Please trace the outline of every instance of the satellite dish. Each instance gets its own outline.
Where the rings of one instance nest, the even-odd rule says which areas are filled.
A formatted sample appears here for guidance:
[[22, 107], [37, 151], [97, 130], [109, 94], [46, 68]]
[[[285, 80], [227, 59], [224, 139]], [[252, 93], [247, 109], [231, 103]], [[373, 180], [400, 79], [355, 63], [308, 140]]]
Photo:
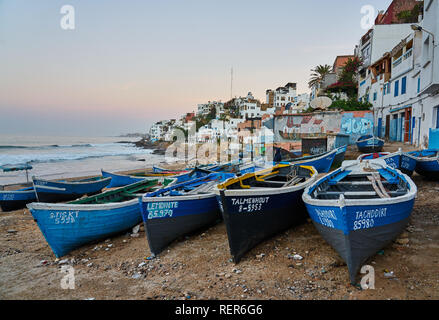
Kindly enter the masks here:
[[310, 106], [314, 109], [325, 109], [329, 107], [332, 103], [332, 101], [330, 98], [326, 97], [318, 97], [316, 98], [310, 102]]

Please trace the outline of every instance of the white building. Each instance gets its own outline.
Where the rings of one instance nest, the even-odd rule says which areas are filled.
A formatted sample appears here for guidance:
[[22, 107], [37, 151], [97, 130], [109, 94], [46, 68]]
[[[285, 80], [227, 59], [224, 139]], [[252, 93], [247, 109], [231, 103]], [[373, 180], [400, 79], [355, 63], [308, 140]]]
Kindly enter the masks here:
[[376, 25], [367, 32], [361, 39], [359, 44], [356, 48], [356, 55], [363, 59], [363, 64], [359, 72], [359, 80], [358, 97], [364, 101], [370, 101], [369, 96], [372, 82], [372, 78], [369, 67], [374, 64], [383, 57], [384, 54], [391, 51], [400, 41], [411, 33], [412, 33], [411, 24], [389, 24], [385, 25]]
[[377, 135], [387, 138], [392, 141], [401, 141], [424, 148], [429, 146], [439, 148], [439, 54], [436, 41], [433, 47], [433, 41], [439, 33], [439, 0], [427, 0], [424, 5], [424, 20], [418, 24], [421, 28], [415, 31], [411, 29], [406, 36], [400, 38], [399, 43], [386, 52], [376, 61], [371, 63], [368, 69], [368, 77], [364, 79], [363, 88], [359, 93], [359, 97], [372, 103], [374, 107], [375, 126]]
[[286, 106], [289, 103], [293, 103], [297, 95], [297, 84], [295, 83], [287, 83], [284, 87], [280, 87], [275, 90], [275, 91], [270, 90], [270, 89], [266, 91], [266, 103], [269, 104], [273, 104], [273, 106], [278, 107]]

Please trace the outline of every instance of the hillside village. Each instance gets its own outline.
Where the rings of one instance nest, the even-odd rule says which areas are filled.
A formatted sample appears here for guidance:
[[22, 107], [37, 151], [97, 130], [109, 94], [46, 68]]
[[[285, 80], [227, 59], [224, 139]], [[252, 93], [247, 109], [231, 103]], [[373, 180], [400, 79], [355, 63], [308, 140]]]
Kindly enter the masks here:
[[[197, 133], [189, 136], [195, 143], [215, 142], [222, 137], [230, 138], [246, 132], [253, 133], [253, 129], [266, 128], [272, 130], [275, 139], [271, 141], [288, 150], [301, 149], [300, 141], [305, 138], [316, 138], [331, 135], [350, 136], [349, 142], [354, 143], [357, 136], [363, 134], [372, 134], [390, 141], [398, 141], [420, 147], [430, 147], [439, 145], [439, 55], [435, 39], [439, 32], [439, 10], [438, 1], [394, 0], [386, 10], [380, 11], [376, 18], [375, 23], [358, 41], [357, 45], [353, 44], [353, 53], [340, 55], [334, 58], [332, 65], [319, 65], [311, 70], [309, 85], [310, 93], [298, 94], [296, 82], [290, 82], [276, 89], [267, 89], [265, 101], [257, 100], [250, 91], [246, 96], [236, 97], [227, 102], [211, 101], [198, 105], [196, 112], [186, 113], [178, 119], [163, 120], [155, 123], [149, 131], [151, 141], [173, 141], [176, 129], [182, 129], [186, 134], [192, 130]], [[328, 97], [333, 102], [328, 106], [319, 107], [318, 102], [320, 97]], [[255, 137], [251, 143], [264, 144], [269, 141]]]

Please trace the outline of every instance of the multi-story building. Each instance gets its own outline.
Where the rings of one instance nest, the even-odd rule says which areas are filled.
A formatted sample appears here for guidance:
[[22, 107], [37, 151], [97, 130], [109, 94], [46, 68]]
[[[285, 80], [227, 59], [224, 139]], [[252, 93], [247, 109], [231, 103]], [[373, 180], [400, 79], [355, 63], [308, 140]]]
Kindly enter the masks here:
[[360, 98], [368, 97], [374, 108], [374, 118], [376, 134], [392, 141], [401, 141], [423, 147], [432, 146], [439, 147], [439, 58], [439, 53], [434, 39], [439, 33], [439, 0], [429, 0], [424, 3], [424, 17], [421, 23], [411, 25], [411, 29], [408, 35], [400, 39], [399, 43], [382, 55], [383, 56], [368, 67], [368, 76], [364, 85], [368, 89], [359, 94]]
[[295, 83], [288, 83], [283, 87], [278, 87], [275, 91], [271, 90], [270, 89], [266, 91], [266, 103], [270, 105], [270, 106], [279, 107], [285, 106], [289, 103], [294, 101], [294, 99], [297, 95], [297, 84]]

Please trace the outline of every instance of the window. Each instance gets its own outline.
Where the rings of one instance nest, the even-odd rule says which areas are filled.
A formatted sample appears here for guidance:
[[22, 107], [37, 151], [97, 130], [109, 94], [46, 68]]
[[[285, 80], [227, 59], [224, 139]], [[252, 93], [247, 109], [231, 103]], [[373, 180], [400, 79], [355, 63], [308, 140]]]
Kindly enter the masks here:
[[417, 93], [420, 93], [421, 80], [420, 77], [418, 77], [417, 82]]
[[377, 92], [374, 92], [373, 96], [373, 100], [376, 101], [377, 99]]
[[387, 88], [387, 94], [390, 94], [391, 92], [391, 87], [390, 83], [388, 83]]
[[399, 80], [395, 81], [394, 95], [396, 98], [399, 94]]
[[402, 78], [401, 87], [401, 94], [405, 94], [406, 92], [406, 90], [407, 78], [405, 77]]

